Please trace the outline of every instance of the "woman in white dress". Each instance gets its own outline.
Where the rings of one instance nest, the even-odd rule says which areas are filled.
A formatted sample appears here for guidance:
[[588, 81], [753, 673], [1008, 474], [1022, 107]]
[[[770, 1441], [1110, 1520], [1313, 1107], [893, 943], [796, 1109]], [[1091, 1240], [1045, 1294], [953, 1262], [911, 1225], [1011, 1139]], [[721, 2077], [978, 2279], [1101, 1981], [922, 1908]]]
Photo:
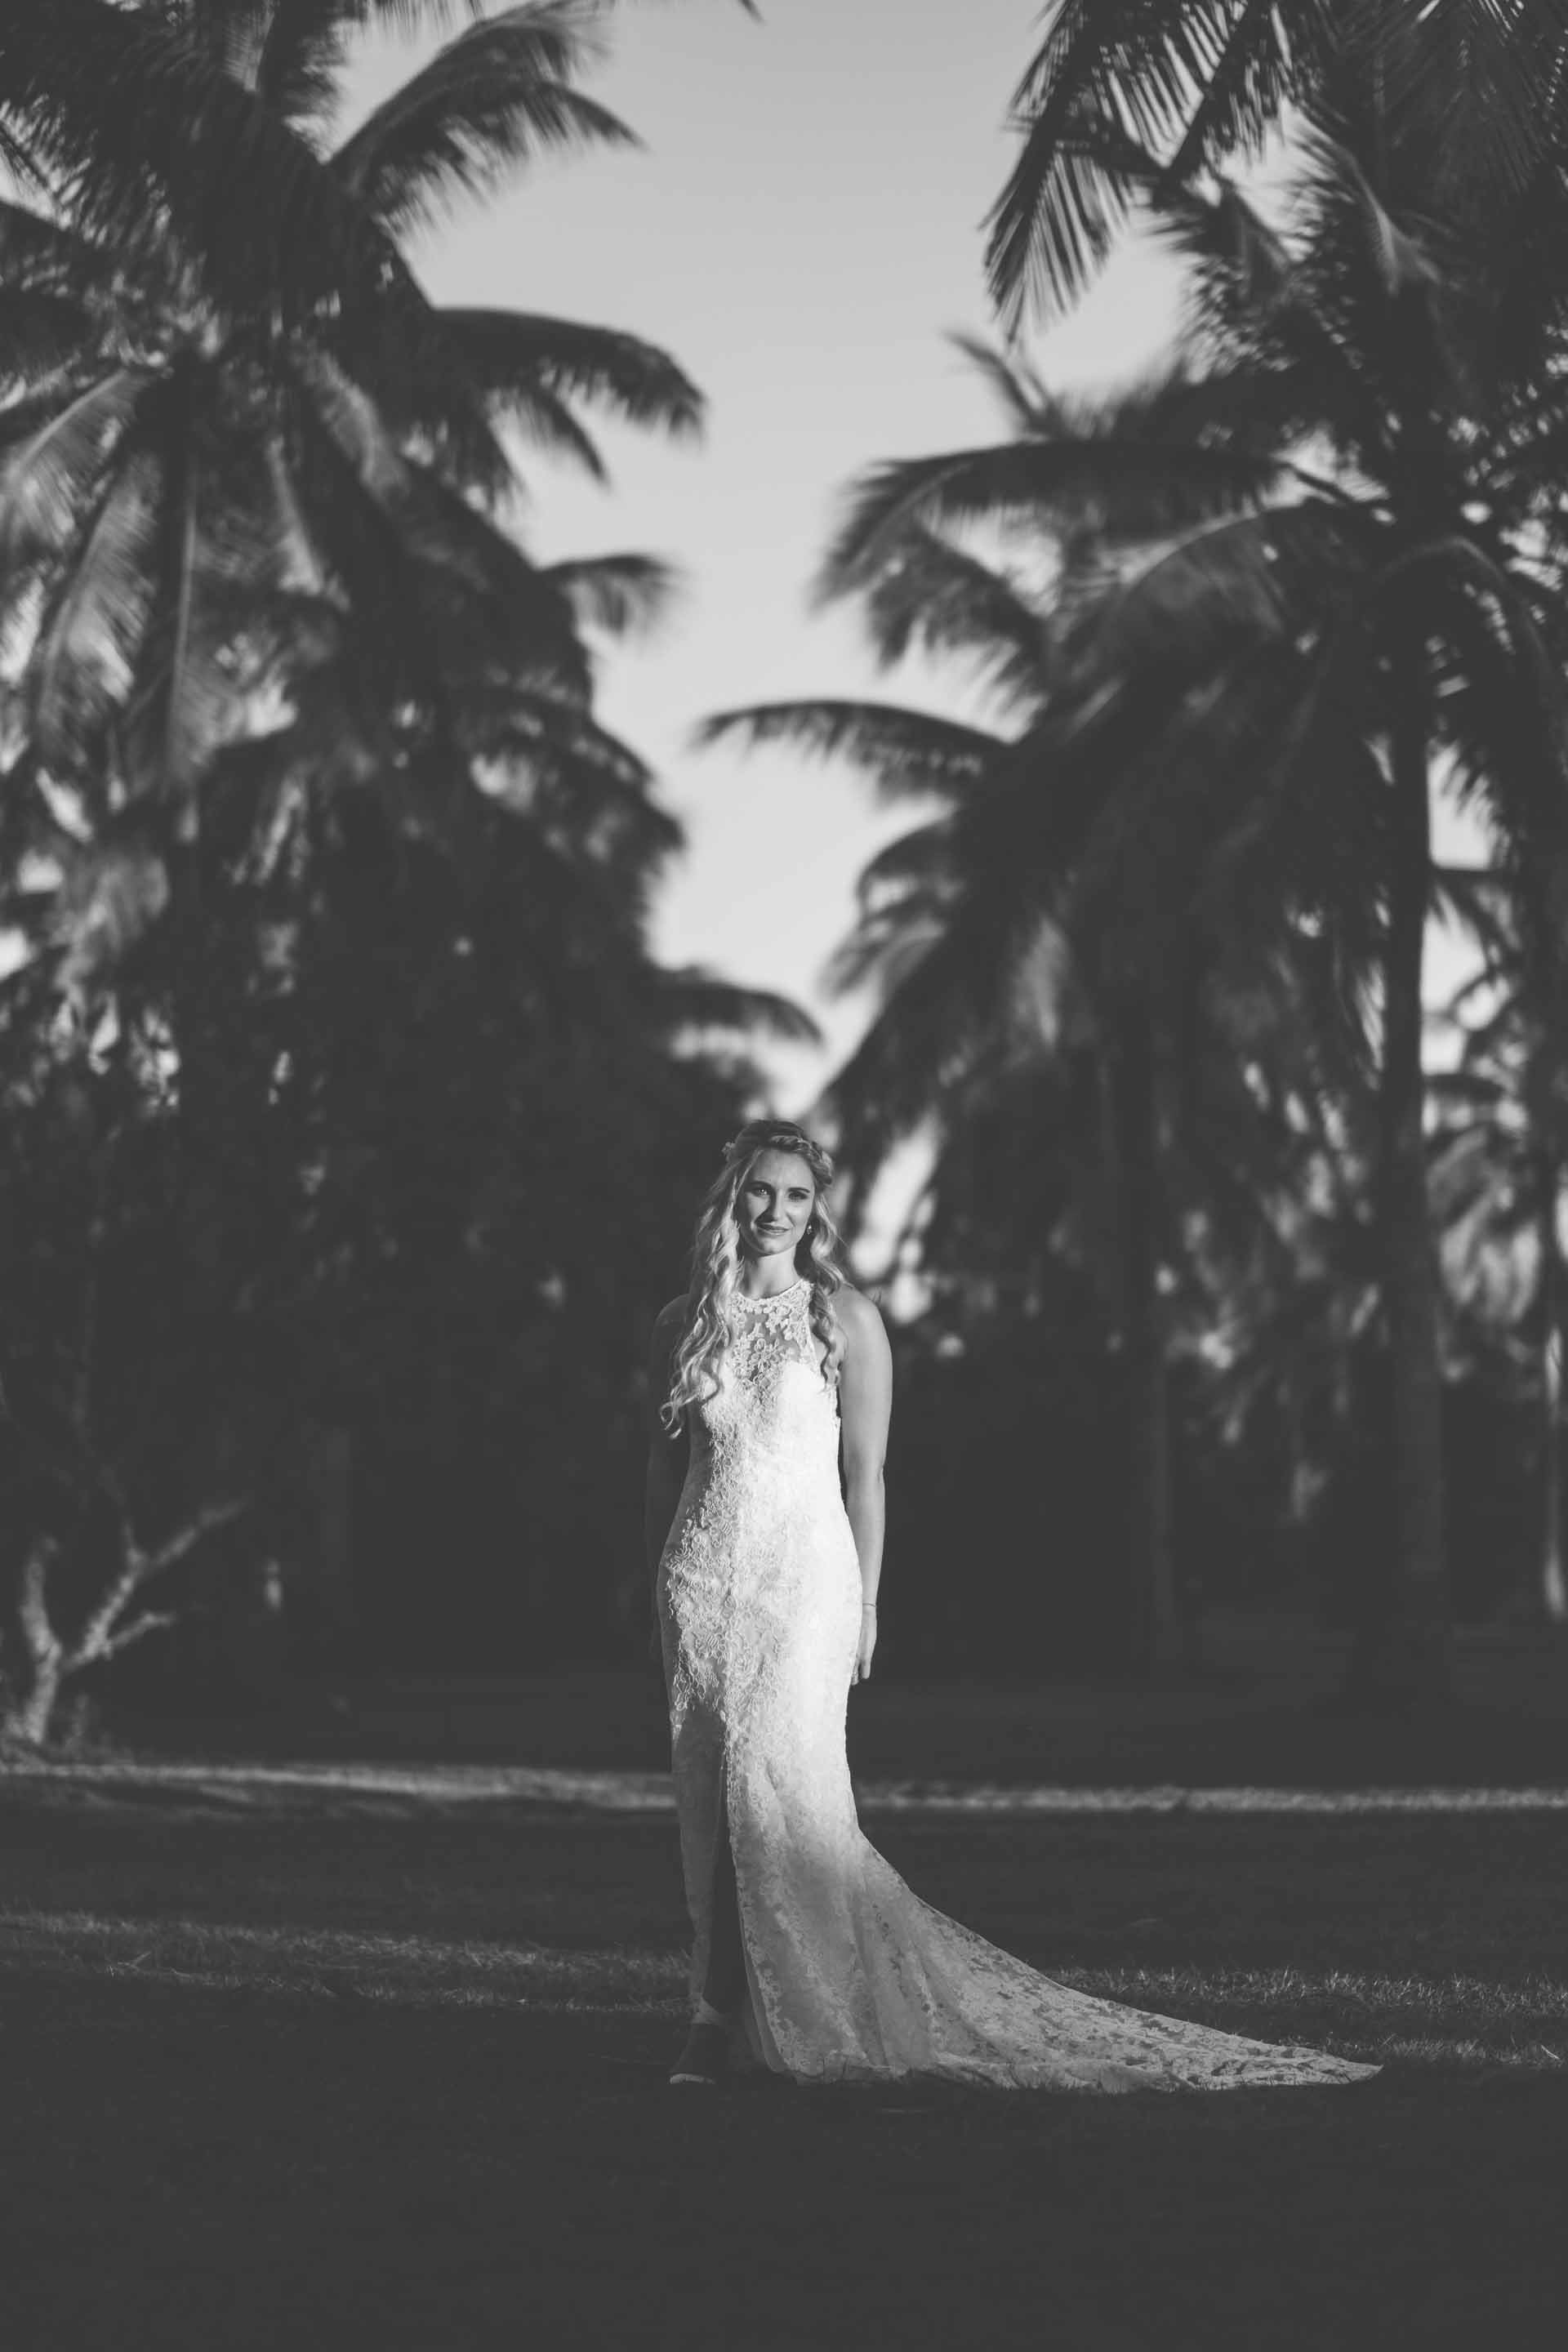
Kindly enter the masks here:
[[847, 1284], [826, 1196], [833, 1167], [823, 1149], [792, 1123], [763, 1119], [735, 1138], [696, 1223], [690, 1291], [658, 1316], [649, 1357], [652, 1403], [646, 1534], [670, 1718], [672, 1767], [691, 1930], [692, 2031], [670, 2080], [716, 2084], [731, 2065], [760, 2065], [804, 2083], [930, 2075], [998, 2086], [1107, 2092], [1351, 2082], [1378, 2070], [1302, 2048], [1269, 2045], [1085, 1996], [1040, 1973], [920, 1901], [859, 1832], [844, 1731], [848, 1687], [872, 1671], [883, 1538], [883, 1465], [892, 1389], [888, 1339], [875, 1305]]

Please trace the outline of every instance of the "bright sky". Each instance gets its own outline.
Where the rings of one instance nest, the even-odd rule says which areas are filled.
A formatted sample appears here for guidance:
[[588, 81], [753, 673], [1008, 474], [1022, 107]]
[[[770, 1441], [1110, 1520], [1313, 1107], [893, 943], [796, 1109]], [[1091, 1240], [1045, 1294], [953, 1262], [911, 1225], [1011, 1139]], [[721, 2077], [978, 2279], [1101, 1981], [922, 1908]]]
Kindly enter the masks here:
[[[636, 0], [606, 13], [611, 58], [586, 87], [639, 133], [647, 151], [552, 159], [489, 205], [467, 208], [414, 250], [424, 280], [437, 299], [531, 309], [629, 329], [670, 349], [711, 404], [706, 442], [688, 449], [612, 430], [601, 436], [615, 476], [611, 490], [535, 466], [533, 550], [545, 558], [637, 547], [672, 560], [686, 580], [681, 602], [658, 638], [610, 658], [601, 714], [653, 764], [690, 844], [660, 896], [654, 940], [659, 954], [796, 996], [824, 1023], [837, 1059], [856, 1035], [866, 1008], [827, 1003], [816, 985], [830, 950], [849, 925], [858, 866], [915, 813], [879, 810], [858, 777], [777, 753], [693, 752], [691, 728], [716, 708], [801, 696], [878, 695], [945, 707], [934, 677], [879, 678], [850, 614], [809, 612], [809, 587], [847, 483], [874, 461], [996, 439], [999, 418], [970, 363], [945, 340], [951, 330], [993, 332], [982, 280], [983, 216], [1008, 172], [1013, 145], [1001, 125], [1033, 41], [1037, 0], [769, 0], [760, 25], [731, 0]], [[1054, 381], [1081, 380], [1155, 356], [1174, 324], [1175, 290], [1159, 263], [1138, 252], [1115, 266], [1090, 304], [1036, 351]], [[355, 111], [400, 79], [421, 51], [392, 39], [366, 54], [352, 87]], [[781, 1108], [802, 1109], [830, 1066], [816, 1054], [778, 1056]]]

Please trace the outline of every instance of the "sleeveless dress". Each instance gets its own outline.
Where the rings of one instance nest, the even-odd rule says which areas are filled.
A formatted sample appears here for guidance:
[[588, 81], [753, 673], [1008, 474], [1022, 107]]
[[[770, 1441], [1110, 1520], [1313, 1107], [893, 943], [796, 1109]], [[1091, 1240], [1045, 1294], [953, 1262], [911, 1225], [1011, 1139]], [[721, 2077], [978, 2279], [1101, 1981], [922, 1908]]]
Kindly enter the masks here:
[[858, 1827], [846, 1750], [846, 1705], [858, 1649], [862, 1592], [856, 1546], [841, 1495], [837, 1394], [820, 1369], [809, 1321], [810, 1284], [803, 1278], [769, 1300], [738, 1300], [739, 1331], [721, 1360], [716, 1393], [690, 1412], [691, 1461], [656, 1578], [685, 1886], [694, 1937], [689, 1981], [694, 1998], [706, 1978], [718, 1831], [726, 1811], [744, 1950], [747, 1995], [731, 2031], [732, 2055], [807, 2083], [935, 2075], [978, 2084], [1100, 2093], [1345, 2083], [1379, 2071], [1304, 2048], [1269, 2045], [1088, 1996], [1055, 1981], [921, 1902], [873, 1848]]

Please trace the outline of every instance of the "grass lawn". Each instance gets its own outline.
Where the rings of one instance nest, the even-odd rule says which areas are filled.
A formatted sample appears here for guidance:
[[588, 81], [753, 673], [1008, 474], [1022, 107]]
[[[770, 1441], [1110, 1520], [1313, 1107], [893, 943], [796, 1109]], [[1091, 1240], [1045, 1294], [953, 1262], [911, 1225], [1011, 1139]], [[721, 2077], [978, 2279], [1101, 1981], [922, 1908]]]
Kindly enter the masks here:
[[1091, 2099], [939, 2089], [802, 2091], [763, 2079], [721, 2095], [668, 2089], [663, 2074], [680, 2036], [682, 1916], [672, 1821], [608, 1779], [542, 1802], [526, 1773], [422, 1767], [396, 1774], [325, 1764], [291, 1772], [133, 1768], [0, 1775], [0, 2011], [4, 2031], [0, 2330], [9, 2352], [321, 2352], [346, 2343], [430, 2352], [662, 2346], [697, 2352], [808, 2352], [837, 2346], [1292, 2352], [1556, 2344], [1568, 2290], [1568, 1898], [1563, 1888], [1568, 1812], [1529, 1801], [1466, 1811], [1363, 1805], [1179, 1811], [865, 1808], [869, 1833], [924, 1896], [1073, 1983], [1230, 2027], [1385, 2060], [1381, 2078], [1347, 2089]]

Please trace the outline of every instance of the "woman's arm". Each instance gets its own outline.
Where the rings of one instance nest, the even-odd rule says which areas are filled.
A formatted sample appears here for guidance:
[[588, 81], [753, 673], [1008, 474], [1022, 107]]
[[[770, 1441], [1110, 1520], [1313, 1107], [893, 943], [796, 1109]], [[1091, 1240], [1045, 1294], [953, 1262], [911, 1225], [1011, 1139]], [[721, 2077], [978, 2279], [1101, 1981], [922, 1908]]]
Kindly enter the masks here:
[[860, 1640], [854, 1680], [868, 1680], [877, 1632], [876, 1604], [881, 1572], [885, 1522], [884, 1465], [891, 1404], [891, 1356], [885, 1328], [875, 1304], [859, 1293], [847, 1290], [835, 1301], [847, 1342], [838, 1381], [846, 1507], [859, 1560], [863, 1598]]
[[658, 1418], [670, 1383], [670, 1356], [679, 1333], [684, 1301], [673, 1301], [662, 1310], [654, 1326], [647, 1365], [647, 1454], [645, 1490], [644, 1535], [651, 1605], [659, 1561], [672, 1525], [684, 1482], [689, 1447], [684, 1427], [672, 1435]]

